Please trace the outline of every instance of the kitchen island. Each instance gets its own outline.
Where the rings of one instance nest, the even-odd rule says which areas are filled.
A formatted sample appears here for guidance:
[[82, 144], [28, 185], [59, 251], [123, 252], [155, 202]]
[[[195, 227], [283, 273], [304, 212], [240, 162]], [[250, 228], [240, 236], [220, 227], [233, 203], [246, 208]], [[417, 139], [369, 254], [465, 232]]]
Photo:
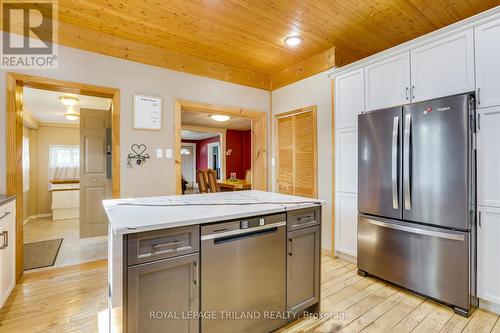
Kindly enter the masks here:
[[177, 332], [268, 332], [287, 324], [306, 312], [315, 313], [319, 312], [320, 290], [321, 208], [324, 201], [260, 191], [241, 191], [206, 194], [111, 200], [103, 201], [109, 224], [109, 308], [111, 332]]

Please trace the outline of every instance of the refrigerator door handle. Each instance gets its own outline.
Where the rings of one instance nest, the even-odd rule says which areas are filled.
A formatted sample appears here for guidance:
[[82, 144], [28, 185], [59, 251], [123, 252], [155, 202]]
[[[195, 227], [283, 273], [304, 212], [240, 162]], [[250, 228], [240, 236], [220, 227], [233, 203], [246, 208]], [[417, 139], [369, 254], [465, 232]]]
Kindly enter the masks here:
[[404, 208], [407, 210], [411, 210], [411, 195], [410, 168], [411, 170], [410, 161], [410, 156], [411, 152], [410, 151], [411, 147], [410, 143], [411, 137], [411, 114], [407, 113], [405, 117], [404, 134], [404, 152], [403, 163], [404, 167], [403, 174], [404, 199]]
[[370, 219], [366, 219], [367, 222], [371, 224], [387, 228], [406, 232], [434, 237], [451, 240], [460, 241], [465, 241], [464, 235], [448, 233], [444, 232], [428, 230], [401, 225]]
[[398, 145], [399, 123], [399, 116], [393, 117], [392, 145], [392, 161], [391, 165], [392, 171], [391, 169], [392, 183], [392, 205], [394, 209], [399, 209], [398, 190]]

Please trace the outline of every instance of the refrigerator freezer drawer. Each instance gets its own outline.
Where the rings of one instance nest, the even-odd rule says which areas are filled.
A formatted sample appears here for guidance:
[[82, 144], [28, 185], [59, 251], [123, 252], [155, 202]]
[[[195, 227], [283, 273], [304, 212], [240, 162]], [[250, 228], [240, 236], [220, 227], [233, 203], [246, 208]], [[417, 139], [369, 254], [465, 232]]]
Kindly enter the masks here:
[[470, 308], [470, 283], [469, 278], [470, 234], [466, 232], [451, 231], [442, 229], [411, 224], [392, 220], [375, 218], [360, 214], [358, 218], [358, 268], [363, 271], [416, 292], [466, 310]]

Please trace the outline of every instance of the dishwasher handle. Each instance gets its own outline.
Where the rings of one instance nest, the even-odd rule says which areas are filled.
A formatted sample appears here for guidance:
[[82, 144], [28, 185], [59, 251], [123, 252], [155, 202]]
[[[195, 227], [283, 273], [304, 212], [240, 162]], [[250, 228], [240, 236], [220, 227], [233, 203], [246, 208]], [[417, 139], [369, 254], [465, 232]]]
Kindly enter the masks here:
[[242, 238], [240, 237], [255, 235], [270, 231], [274, 231], [272, 230], [286, 225], [286, 221], [281, 222], [273, 223], [268, 225], [258, 226], [253, 228], [232, 230], [231, 231], [214, 233], [212, 234], [204, 235], [201, 237], [201, 241], [211, 240], [211, 239], [215, 240], [222, 239], [227, 240], [236, 236], [239, 236], [236, 238]]

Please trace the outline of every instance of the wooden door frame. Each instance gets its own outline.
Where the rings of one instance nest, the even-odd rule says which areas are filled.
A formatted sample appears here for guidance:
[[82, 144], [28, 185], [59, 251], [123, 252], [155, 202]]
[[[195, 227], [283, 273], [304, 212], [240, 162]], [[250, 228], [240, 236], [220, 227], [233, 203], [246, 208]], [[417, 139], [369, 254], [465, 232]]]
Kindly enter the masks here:
[[[181, 145], [181, 128], [186, 126], [181, 126], [181, 119], [182, 111], [197, 112], [209, 114], [215, 114], [226, 115], [234, 117], [245, 118], [251, 120], [251, 135], [252, 157], [251, 161], [252, 177], [252, 189], [267, 191], [268, 187], [267, 180], [267, 114], [266, 112], [234, 107], [219, 106], [210, 104], [206, 104], [184, 100], [176, 99], [174, 102], [174, 139], [175, 157], [176, 179], [176, 194], [182, 194], [181, 175], [181, 157], [180, 153]], [[223, 157], [225, 160], [225, 148], [223, 148]]]
[[[274, 130], [276, 143], [275, 152], [279, 149], [278, 144], [278, 119], [297, 115], [302, 113], [311, 112], [313, 116], [313, 124], [314, 138], [313, 142], [314, 166], [314, 177], [315, 181], [313, 190], [315, 199], [318, 197], [318, 159], [317, 126], [317, 105], [313, 105], [285, 112], [274, 115]], [[277, 185], [278, 180], [279, 158], [279, 154], [275, 153], [275, 162], [276, 168], [275, 181]]]
[[112, 198], [120, 198], [120, 89], [90, 85], [77, 82], [64, 81], [28, 75], [9, 72], [6, 75], [6, 140], [7, 145], [6, 156], [6, 173], [7, 195], [16, 195], [16, 281], [19, 281], [23, 273], [23, 183], [22, 160], [23, 114], [23, 88], [27, 87], [52, 91], [108, 98], [113, 100], [112, 111]]

